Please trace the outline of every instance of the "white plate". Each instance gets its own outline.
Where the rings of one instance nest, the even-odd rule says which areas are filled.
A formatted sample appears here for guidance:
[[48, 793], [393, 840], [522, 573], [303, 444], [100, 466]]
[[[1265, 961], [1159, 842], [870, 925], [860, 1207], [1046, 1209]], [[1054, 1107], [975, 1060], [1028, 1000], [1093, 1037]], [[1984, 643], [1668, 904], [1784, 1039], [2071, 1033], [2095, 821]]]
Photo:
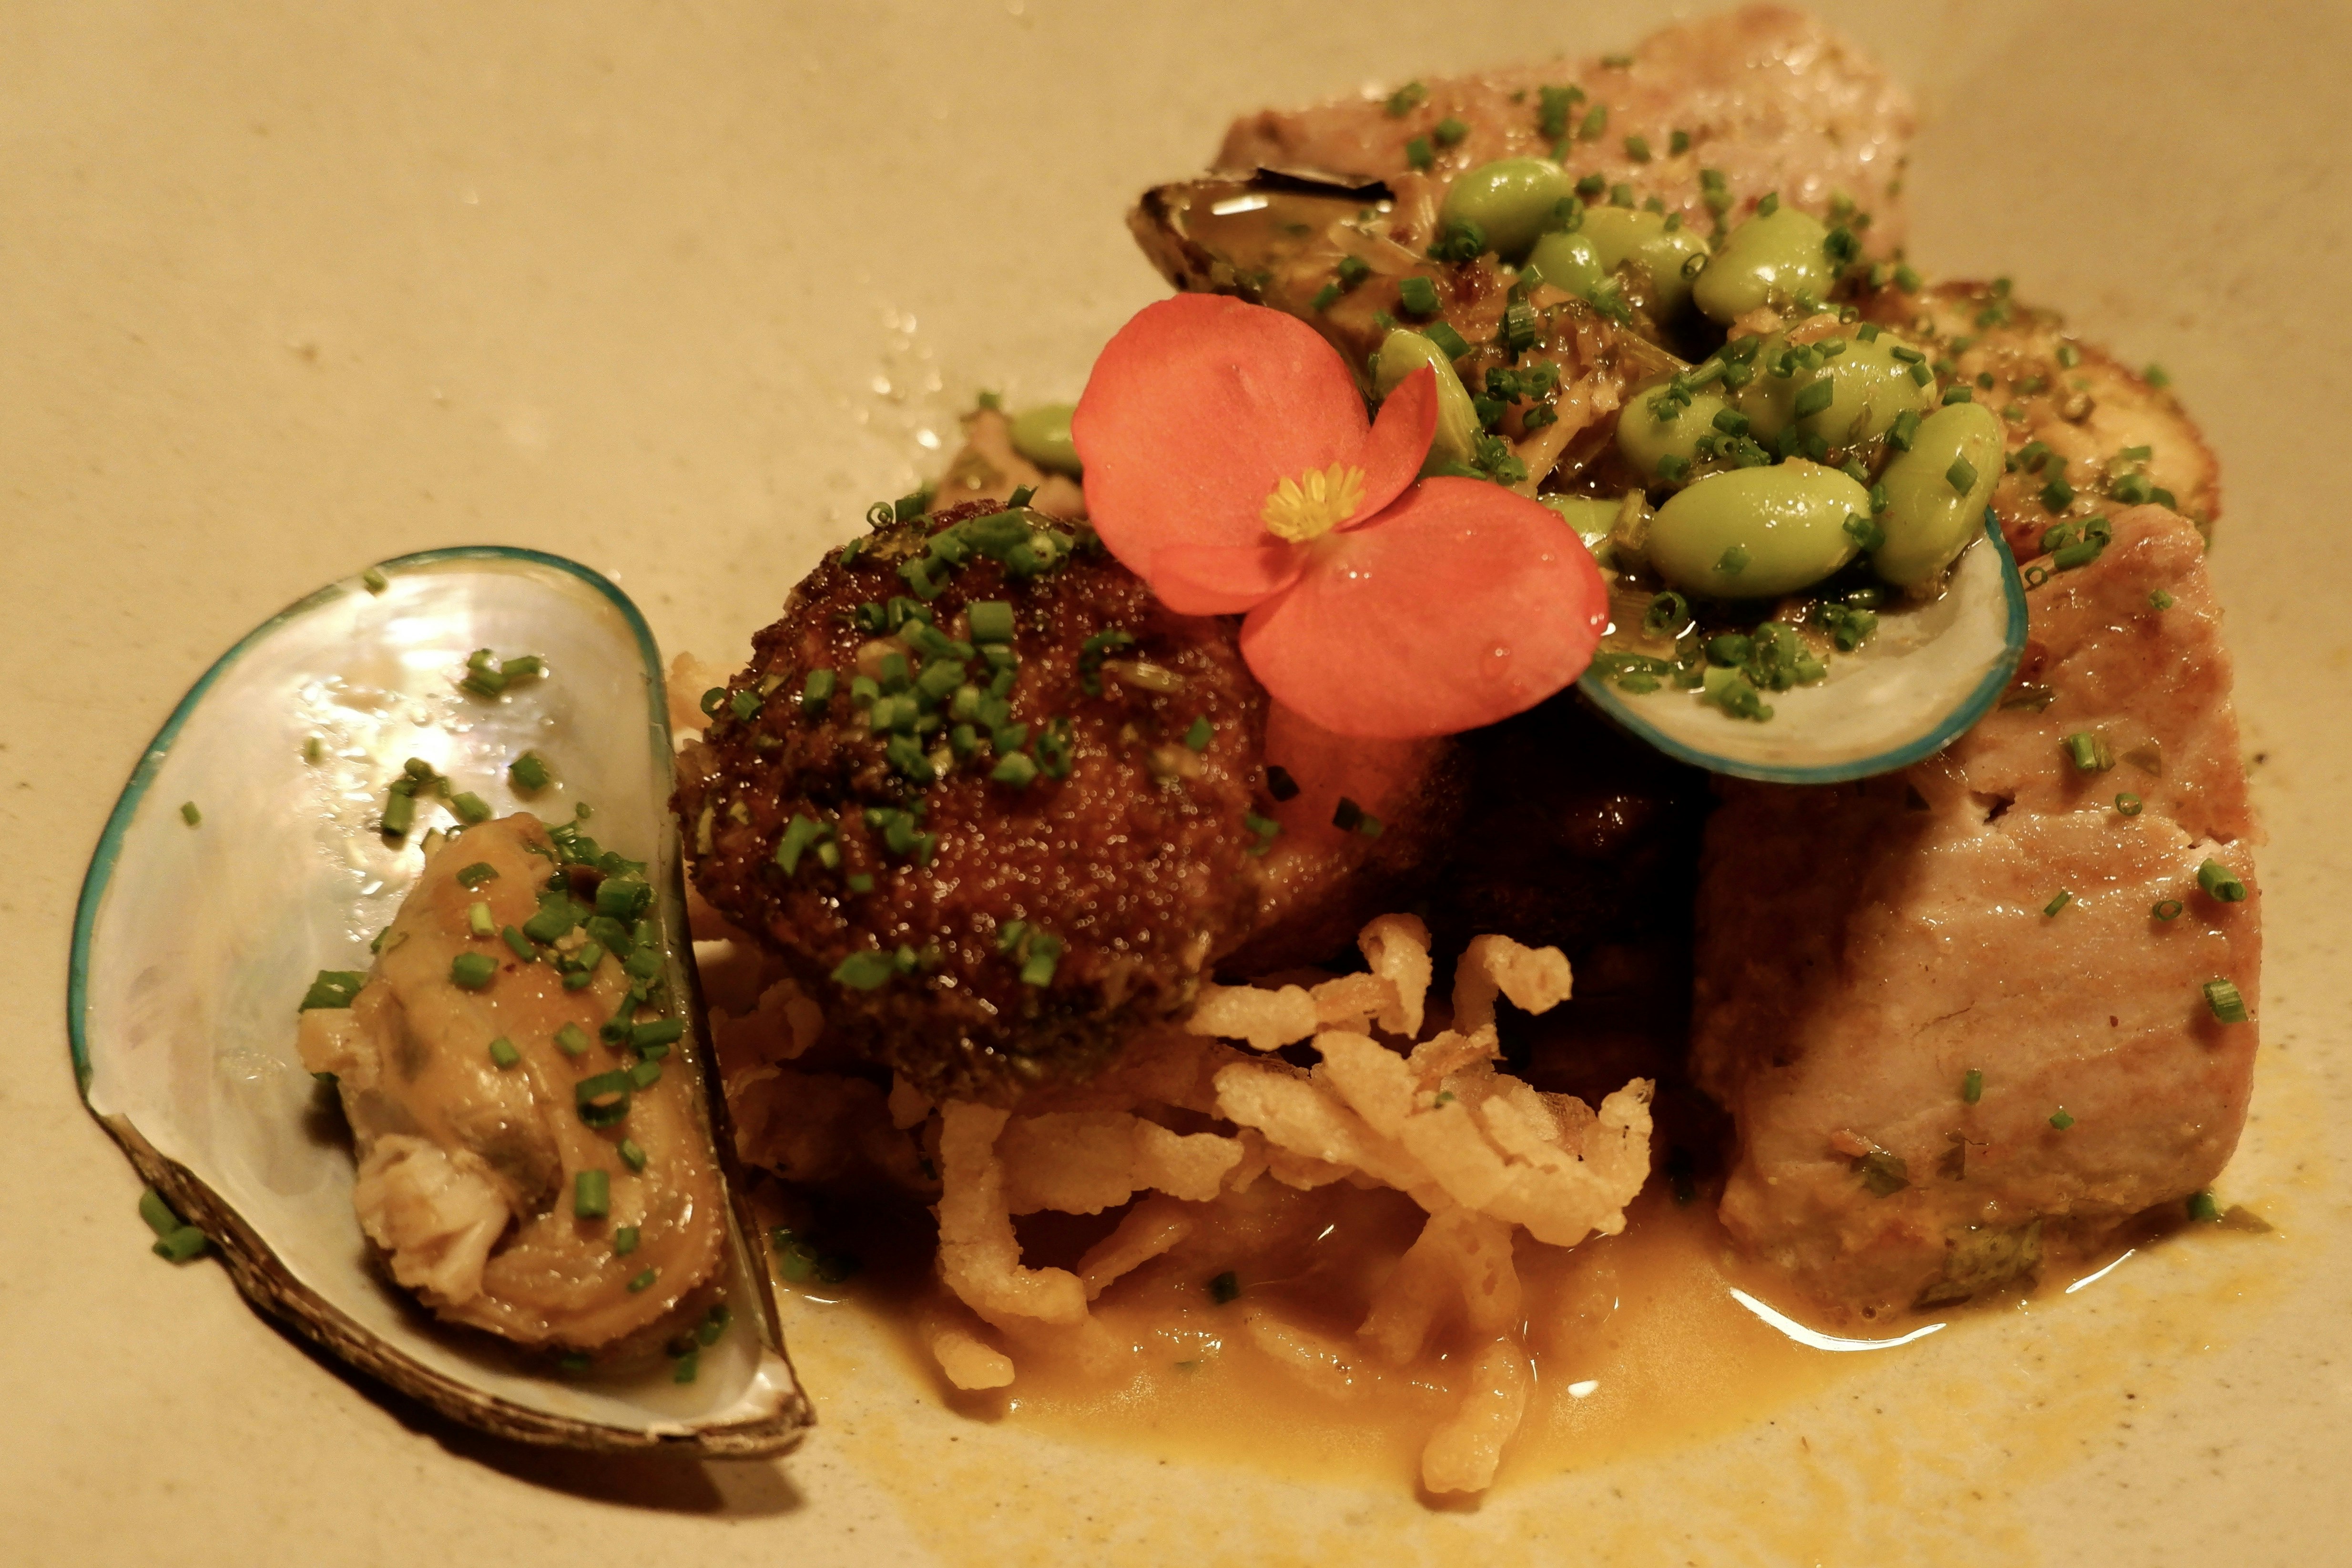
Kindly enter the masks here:
[[130, 1173], [74, 1099], [57, 1006], [72, 892], [118, 781], [204, 664], [279, 604], [383, 555], [443, 544], [506, 542], [578, 557], [623, 582], [668, 648], [733, 661], [815, 552], [936, 465], [972, 391], [1074, 395], [1097, 344], [1160, 289], [1119, 222], [1136, 191], [1200, 166], [1235, 112], [1398, 78], [1631, 42], [1659, 12], [1319, 3], [1283, 7], [1022, 1], [823, 8], [723, 1], [702, 9], [474, 4], [354, 9], [8, 7], [0, 16], [6, 229], [0, 258], [0, 444], [10, 679], [0, 705], [0, 838], [11, 850], [0, 973], [21, 1014], [6, 1089], [14, 1149], [0, 1394], [16, 1440], [0, 1512], [14, 1554], [32, 1562], [920, 1562], [1326, 1560], [2315, 1563], [2340, 1558], [2348, 1523], [2336, 1462], [2352, 1445], [2344, 1321], [2352, 1224], [2333, 1186], [2347, 1139], [2344, 900], [2352, 548], [2325, 432], [2352, 396], [2352, 333], [2338, 305], [2349, 247], [2352, 21], [2341, 8], [1827, 6], [1916, 90], [1925, 118], [1909, 181], [1915, 257], [1932, 274], [2003, 273], [2129, 359], [2163, 361], [2224, 461], [2226, 508], [2215, 564], [2240, 659], [2240, 708], [2273, 840], [2262, 860], [2273, 938], [2253, 1128], [2222, 1190], [2280, 1221], [2268, 1250], [2178, 1247], [2029, 1313], [1958, 1327], [1849, 1371], [1821, 1396], [1704, 1444], [1507, 1487], [1474, 1511], [1432, 1513], [1392, 1486], [1312, 1486], [1092, 1449], [951, 1415], [883, 1348], [814, 1308], [786, 1328], [822, 1421], [803, 1452], [778, 1465], [577, 1462], [475, 1441], [338, 1380], [245, 1309], [212, 1264], [173, 1269], [146, 1255]]

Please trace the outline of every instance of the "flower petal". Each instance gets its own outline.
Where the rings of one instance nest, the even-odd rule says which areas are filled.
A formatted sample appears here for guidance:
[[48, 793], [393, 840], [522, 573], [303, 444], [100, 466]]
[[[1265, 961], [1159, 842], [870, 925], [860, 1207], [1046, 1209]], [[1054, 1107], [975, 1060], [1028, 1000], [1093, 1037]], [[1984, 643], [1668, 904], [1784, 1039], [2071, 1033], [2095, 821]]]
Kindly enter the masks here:
[[1356, 464], [1365, 471], [1363, 501], [1339, 527], [1357, 528], [1380, 513], [1415, 479], [1433, 443], [1437, 419], [1437, 394], [1433, 370], [1425, 364], [1396, 387], [1383, 402]]
[[1334, 462], [1360, 463], [1369, 430], [1362, 397], [1340, 355], [1310, 327], [1286, 313], [1221, 296], [1182, 295], [1148, 306], [1124, 326], [1099, 355], [1073, 417], [1073, 438], [1082, 461], [1089, 520], [1109, 552], [1150, 583], [1157, 552], [1173, 543], [1247, 547], [1265, 538], [1261, 509], [1279, 480], [1326, 468]]
[[1465, 731], [1524, 710], [1563, 689], [1585, 669], [1608, 620], [1607, 594], [1597, 567], [1573, 531], [1551, 510], [1483, 480], [1442, 478], [1423, 480], [1370, 524], [1319, 541], [1297, 584], [1249, 614], [1241, 638], [1244, 658], [1272, 696], [1327, 729], [1350, 736], [1403, 739]]
[[1238, 614], [1249, 610], [1294, 584], [1305, 563], [1305, 552], [1297, 546], [1261, 535], [1266, 543], [1240, 546], [1179, 543], [1163, 545], [1154, 555], [1150, 584], [1156, 597], [1177, 614], [1192, 616]]

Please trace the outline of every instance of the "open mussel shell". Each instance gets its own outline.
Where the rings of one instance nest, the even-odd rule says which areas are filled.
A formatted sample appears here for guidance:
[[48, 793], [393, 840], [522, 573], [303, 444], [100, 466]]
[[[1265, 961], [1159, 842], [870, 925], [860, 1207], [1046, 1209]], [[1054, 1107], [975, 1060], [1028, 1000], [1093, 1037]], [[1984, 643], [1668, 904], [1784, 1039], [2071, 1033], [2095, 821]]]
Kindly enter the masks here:
[[[152, 1184], [213, 1242], [246, 1296], [353, 1366], [467, 1425], [513, 1438], [593, 1450], [754, 1455], [790, 1448], [813, 1418], [781, 1343], [772, 1296], [738, 1181], [730, 1180], [729, 1329], [699, 1354], [697, 1377], [680, 1384], [664, 1362], [572, 1375], [488, 1335], [439, 1322], [381, 1272], [354, 1215], [352, 1150], [332, 1099], [301, 1066], [295, 1004], [319, 969], [360, 970], [423, 865], [418, 840], [440, 816], [425, 812], [404, 842], [378, 833], [386, 786], [409, 757], [422, 758], [504, 814], [525, 808], [557, 822], [586, 801], [600, 841], [647, 864], [676, 994], [690, 1001], [679, 1064], [710, 1084], [706, 1033], [691, 970], [677, 842], [667, 816], [672, 753], [656, 646], [637, 609], [607, 580], [562, 558], [518, 550], [468, 547], [407, 556], [312, 595], [258, 626], [205, 673], [146, 751], [108, 823], [81, 892], [72, 953], [68, 1022], [84, 1100]], [[469, 653], [479, 647], [544, 656], [549, 673], [488, 700], [458, 689]], [[550, 760], [558, 779], [527, 799], [514, 795], [506, 766], [527, 748]], [[723, 1103], [703, 1096], [722, 1176], [733, 1176]]]
[[1882, 608], [1879, 627], [1855, 652], [1831, 657], [1825, 680], [1765, 695], [1775, 712], [1764, 721], [1735, 717], [1666, 681], [1652, 692], [1628, 692], [1597, 671], [1579, 682], [1583, 695], [1620, 725], [1675, 758], [1715, 773], [1780, 784], [1831, 784], [1891, 772], [1922, 760], [1947, 746], [1989, 711], [2013, 677], [2025, 646], [2028, 620], [2023, 583], [1999, 530], [1988, 524], [1986, 536], [1963, 552], [1937, 598]]

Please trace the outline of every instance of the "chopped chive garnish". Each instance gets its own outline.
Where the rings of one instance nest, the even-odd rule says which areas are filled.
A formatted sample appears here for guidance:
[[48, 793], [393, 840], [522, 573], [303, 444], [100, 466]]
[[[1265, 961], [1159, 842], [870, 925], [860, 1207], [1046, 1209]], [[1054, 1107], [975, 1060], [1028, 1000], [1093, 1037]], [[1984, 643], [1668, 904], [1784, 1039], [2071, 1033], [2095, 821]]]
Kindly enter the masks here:
[[631, 1139], [622, 1138], [617, 1146], [617, 1152], [624, 1163], [633, 1172], [642, 1172], [647, 1162], [647, 1156], [645, 1151]]
[[2249, 1014], [2241, 992], [2231, 980], [2217, 979], [2206, 983], [2200, 990], [2215, 1020], [2227, 1024], [2241, 1024], [2248, 1021]]
[[628, 1281], [627, 1289], [633, 1293], [640, 1293], [653, 1285], [658, 1278], [658, 1268], [649, 1268]]
[[1407, 312], [1417, 317], [1428, 317], [1435, 314], [1439, 309], [1439, 300], [1433, 284], [1428, 278], [1417, 275], [1405, 278], [1399, 285], [1400, 306]]
[[1191, 750], [1197, 752], [1206, 749], [1213, 737], [1213, 727], [1204, 714], [1196, 718], [1184, 736], [1184, 743]]
[[2141, 797], [2130, 792], [2120, 792], [2115, 796], [2115, 810], [2121, 816], [2127, 817], [2137, 816], [2144, 809]]
[[589, 1219], [606, 1217], [609, 1211], [609, 1174], [603, 1170], [584, 1170], [577, 1173], [574, 1185], [573, 1212], [576, 1218]]
[[896, 967], [889, 954], [870, 951], [853, 953], [845, 959], [832, 971], [831, 977], [835, 983], [860, 991], [873, 991], [888, 983], [897, 974]]
[[1031, 934], [1027, 946], [1027, 955], [1023, 963], [1019, 978], [1023, 984], [1036, 988], [1050, 987], [1064, 945], [1060, 939], [1043, 931]]
[[2222, 902], [2242, 902], [2247, 897], [2246, 886], [2222, 863], [2210, 858], [2200, 864], [2197, 875], [2200, 886], [2208, 895]]
[[658, 1060], [648, 1059], [641, 1061], [625, 1070], [632, 1090], [644, 1090], [651, 1088], [659, 1081], [661, 1068]]
[[519, 791], [529, 793], [544, 788], [551, 780], [551, 775], [544, 761], [535, 752], [526, 751], [510, 764], [508, 771], [510, 781]]
[[2158, 900], [2152, 907], [2151, 913], [2154, 918], [2161, 921], [2169, 921], [2177, 918], [2183, 912], [2185, 906], [2180, 900], [2170, 899]]
[[142, 1190], [138, 1205], [141, 1216], [158, 1238], [167, 1237], [184, 1226], [184, 1221], [153, 1188]]
[[2074, 767], [2081, 772], [2106, 771], [2114, 766], [2114, 757], [2105, 740], [2095, 731], [2075, 731], [2065, 737], [2063, 743]]
[[1433, 152], [1429, 139], [1424, 136], [1415, 136], [1407, 142], [1405, 151], [1408, 163], [1413, 170], [1425, 172], [1433, 165]]
[[507, 1037], [501, 1036], [492, 1040], [488, 1047], [488, 1054], [495, 1065], [501, 1069], [510, 1068], [519, 1064], [520, 1058], [519, 1050]]
[[653, 1047], [666, 1047], [677, 1042], [682, 1037], [686, 1026], [684, 1018], [667, 1018], [646, 1021], [634, 1026], [631, 1032], [630, 1044], [641, 1051]]
[[299, 1005], [298, 1011], [348, 1008], [365, 982], [365, 973], [359, 972], [322, 971], [319, 972]]
[[1749, 552], [1743, 544], [1734, 543], [1725, 550], [1715, 563], [1715, 570], [1725, 576], [1735, 576], [1742, 574], [1749, 563]]
[[1889, 445], [1902, 451], [1910, 451], [1922, 420], [1915, 411], [1906, 409], [1898, 414], [1886, 437]]
[[584, 1055], [589, 1047], [590, 1042], [584, 1030], [576, 1023], [566, 1023], [554, 1033], [553, 1041], [567, 1057], [576, 1058]]
[[454, 877], [460, 886], [470, 890], [478, 888], [485, 882], [498, 879], [499, 873], [495, 867], [487, 862], [477, 862], [461, 868]]
[[156, 1255], [176, 1264], [189, 1261], [205, 1250], [208, 1244], [205, 1233], [197, 1226], [183, 1225], [153, 1243], [151, 1250]]
[[1976, 468], [1963, 457], [1957, 457], [1946, 472], [1946, 479], [1955, 493], [1965, 497], [1975, 484], [1977, 478]]
[[1970, 1068], [1964, 1075], [1961, 1086], [1961, 1099], [1965, 1104], [1974, 1105], [1980, 1101], [1983, 1089], [1984, 1076], [1981, 1069]]
[[1025, 789], [1036, 777], [1039, 772], [1038, 764], [1029, 755], [1013, 751], [1001, 758], [991, 772], [991, 780], [1011, 785], [1017, 789]]
[[2045, 917], [2054, 917], [2074, 900], [2070, 890], [2062, 889], [2044, 907], [2042, 911]]
[[408, 790], [395, 786], [389, 790], [381, 821], [381, 830], [385, 837], [403, 837], [413, 827], [415, 810], [414, 796]]
[[639, 1244], [640, 1233], [638, 1226], [619, 1226], [613, 1233], [613, 1251], [615, 1256], [625, 1257], [634, 1252]]
[[872, 891], [875, 885], [874, 878], [870, 874], [863, 873], [856, 873], [846, 878], [846, 886], [852, 893], [866, 893]]
[[485, 901], [475, 901], [468, 906], [468, 930], [474, 937], [487, 938], [497, 934], [498, 926], [488, 903]]
[[362, 574], [362, 583], [370, 595], [381, 595], [388, 586], [389, 578], [380, 568], [371, 567]]
[[1206, 1289], [1213, 1301], [1220, 1305], [1229, 1303], [1237, 1298], [1241, 1291], [1236, 1273], [1229, 1270], [1213, 1277], [1207, 1284]]
[[2048, 1119], [2050, 1126], [2060, 1131], [2064, 1131], [2075, 1124], [2075, 1119], [2062, 1107]]
[[622, 1068], [593, 1075], [575, 1083], [575, 1109], [582, 1121], [590, 1127], [600, 1128], [617, 1125], [629, 1115], [631, 1092], [635, 1086], [630, 1069]]
[[672, 1376], [674, 1384], [684, 1384], [695, 1382], [698, 1374], [698, 1352], [690, 1350], [674, 1363]]
[[477, 952], [464, 952], [453, 958], [450, 968], [450, 978], [453, 984], [463, 989], [473, 991], [482, 990], [489, 984], [496, 973], [496, 962], [488, 955]]
[[201, 811], [193, 801], [183, 802], [179, 809], [179, 815], [186, 825], [193, 827], [200, 825], [202, 818]]
[[2186, 1213], [2191, 1221], [2211, 1223], [2221, 1219], [2221, 1212], [2210, 1191], [2200, 1191], [2190, 1195], [2186, 1203]]
[[1450, 360], [1458, 360], [1470, 353], [1471, 345], [1450, 325], [1441, 321], [1431, 322], [1423, 332]]

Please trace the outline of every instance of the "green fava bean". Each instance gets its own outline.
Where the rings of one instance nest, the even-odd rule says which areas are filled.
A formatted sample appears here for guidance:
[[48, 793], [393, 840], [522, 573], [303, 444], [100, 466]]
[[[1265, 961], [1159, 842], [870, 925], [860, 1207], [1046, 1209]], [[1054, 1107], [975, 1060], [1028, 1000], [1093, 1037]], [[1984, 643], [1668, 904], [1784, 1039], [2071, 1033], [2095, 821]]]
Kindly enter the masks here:
[[[1651, 483], [1677, 482], [1704, 474], [1721, 465], [1719, 459], [1699, 458], [1696, 447], [1701, 437], [1716, 433], [1715, 418], [1727, 407], [1721, 396], [1704, 391], [1695, 393], [1689, 405], [1680, 407], [1672, 419], [1660, 416], [1670, 405], [1662, 400], [1663, 382], [1633, 395], [1620, 415], [1615, 436], [1620, 451]], [[1675, 458], [1690, 466], [1671, 481], [1660, 471], [1663, 460]]]
[[1543, 283], [1585, 297], [1606, 281], [1609, 272], [1593, 243], [1581, 233], [1550, 233], [1538, 239], [1526, 260], [1526, 269], [1538, 274]]
[[1558, 203], [1574, 195], [1574, 184], [1559, 165], [1540, 158], [1520, 157], [1493, 161], [1465, 172], [1448, 189], [1440, 210], [1439, 232], [1454, 222], [1475, 223], [1486, 236], [1487, 247], [1507, 260], [1516, 262], [1528, 252], [1549, 224]]
[[[1934, 402], [1928, 392], [1911, 378], [1909, 365], [1893, 356], [1895, 342], [1883, 334], [1873, 342], [1843, 336], [1844, 348], [1812, 370], [1798, 369], [1790, 376], [1777, 375], [1770, 367], [1790, 348], [1784, 336], [1770, 337], [1757, 355], [1758, 374], [1736, 395], [1735, 405], [1750, 419], [1752, 433], [1761, 441], [1776, 437], [1793, 421], [1803, 433], [1819, 435], [1834, 447], [1854, 447], [1883, 436], [1905, 410], [1925, 415]], [[1794, 414], [1800, 399], [1824, 379], [1832, 388], [1827, 404], [1801, 418]]]
[[1375, 391], [1384, 398], [1423, 363], [1435, 372], [1438, 408], [1436, 428], [1425, 468], [1447, 462], [1465, 464], [1471, 460], [1481, 425], [1470, 397], [1443, 351], [1425, 335], [1401, 327], [1389, 332], [1376, 355]]
[[1698, 308], [1713, 321], [1726, 324], [1761, 306], [1802, 292], [1823, 298], [1837, 274], [1823, 247], [1829, 231], [1816, 217], [1784, 205], [1769, 214], [1753, 216], [1729, 232], [1722, 249], [1707, 263], [1693, 288]]
[[[2003, 471], [2004, 442], [2000, 421], [1985, 406], [1969, 402], [1941, 408], [1920, 424], [1909, 451], [1897, 454], [1881, 475], [1889, 506], [1877, 520], [1885, 532], [1885, 542], [1873, 553], [1873, 565], [1883, 580], [1906, 588], [1930, 584], [1983, 529], [1983, 512]], [[1956, 477], [1968, 479], [1965, 488], [1955, 488]]]
[[1076, 478], [1083, 471], [1070, 432], [1074, 406], [1064, 403], [1030, 407], [1010, 421], [1010, 444], [1019, 455], [1042, 468]]
[[1609, 540], [1622, 510], [1622, 500], [1577, 495], [1555, 494], [1538, 498], [1541, 503], [1557, 512], [1576, 532], [1588, 550], [1598, 557]]
[[1670, 498], [1652, 518], [1646, 547], [1652, 563], [1669, 584], [1688, 593], [1718, 598], [1765, 598], [1795, 591], [1825, 578], [1852, 558], [1859, 546], [1844, 524], [1849, 514], [1869, 515], [1868, 492], [1844, 473], [1801, 460], [1772, 466], [1734, 469], [1704, 478]]
[[1664, 321], [1677, 313], [1690, 296], [1693, 285], [1684, 271], [1692, 258], [1707, 255], [1706, 241], [1685, 226], [1669, 228], [1664, 215], [1615, 206], [1596, 206], [1588, 211], [1580, 231], [1594, 246], [1604, 273], [1631, 260], [1647, 275], [1646, 286], [1639, 289], [1654, 321]]

